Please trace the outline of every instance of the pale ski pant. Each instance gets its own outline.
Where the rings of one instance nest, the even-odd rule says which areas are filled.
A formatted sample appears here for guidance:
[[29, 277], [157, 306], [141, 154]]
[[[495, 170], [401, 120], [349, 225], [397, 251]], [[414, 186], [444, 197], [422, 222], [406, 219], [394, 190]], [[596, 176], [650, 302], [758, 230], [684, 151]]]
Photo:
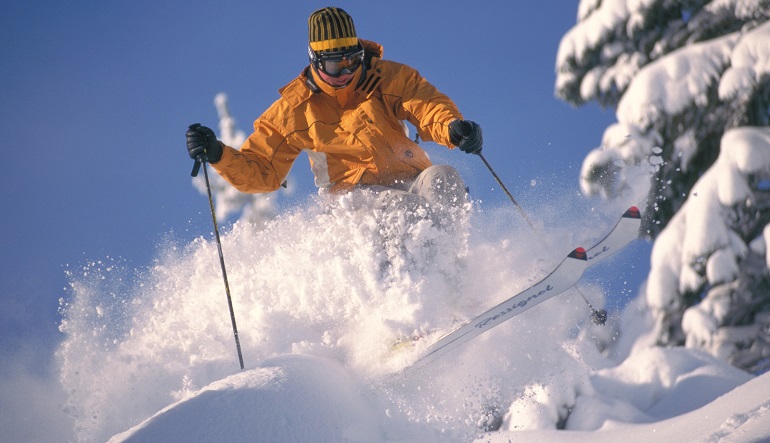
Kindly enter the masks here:
[[412, 183], [408, 190], [408, 192], [422, 196], [431, 203], [439, 204], [446, 207], [457, 206], [464, 206], [468, 201], [467, 189], [464, 182], [458, 171], [451, 166], [445, 165], [433, 165], [422, 172]]
[[412, 211], [426, 203], [432, 207], [446, 208], [464, 206], [468, 201], [467, 189], [462, 178], [456, 169], [448, 165], [433, 165], [426, 169], [411, 182], [404, 182], [402, 186], [398, 187], [370, 186], [364, 187], [380, 194], [378, 198], [383, 207], [396, 206]]

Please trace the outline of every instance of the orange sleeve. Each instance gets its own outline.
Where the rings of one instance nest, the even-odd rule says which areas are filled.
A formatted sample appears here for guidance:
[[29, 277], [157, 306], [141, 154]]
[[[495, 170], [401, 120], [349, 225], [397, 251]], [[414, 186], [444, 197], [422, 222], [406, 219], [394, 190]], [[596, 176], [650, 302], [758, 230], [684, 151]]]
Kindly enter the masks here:
[[403, 83], [403, 93], [401, 101], [401, 107], [405, 115], [398, 117], [407, 119], [416, 127], [421, 138], [427, 141], [433, 141], [451, 148], [454, 147], [450, 141], [448, 133], [448, 124], [455, 119], [463, 119], [462, 115], [455, 104], [449, 97], [442, 93], [420, 75], [418, 71], [406, 65], [402, 65], [398, 77]]
[[301, 150], [289, 144], [285, 136], [265, 119], [261, 117], [254, 122], [254, 131], [247, 139], [239, 150], [224, 145], [223, 155], [219, 162], [211, 164], [217, 171], [221, 175], [237, 189], [245, 193], [262, 193], [276, 191], [285, 179]]

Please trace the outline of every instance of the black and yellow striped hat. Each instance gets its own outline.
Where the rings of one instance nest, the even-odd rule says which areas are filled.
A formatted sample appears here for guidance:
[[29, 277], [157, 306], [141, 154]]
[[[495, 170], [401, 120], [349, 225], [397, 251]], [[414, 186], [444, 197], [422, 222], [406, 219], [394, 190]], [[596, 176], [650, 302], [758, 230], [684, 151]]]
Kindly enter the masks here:
[[356, 35], [355, 27], [351, 16], [346, 13], [343, 9], [335, 7], [326, 7], [313, 12], [308, 19], [309, 43], [312, 50], [318, 52], [335, 52], [344, 50], [358, 45], [358, 39]]

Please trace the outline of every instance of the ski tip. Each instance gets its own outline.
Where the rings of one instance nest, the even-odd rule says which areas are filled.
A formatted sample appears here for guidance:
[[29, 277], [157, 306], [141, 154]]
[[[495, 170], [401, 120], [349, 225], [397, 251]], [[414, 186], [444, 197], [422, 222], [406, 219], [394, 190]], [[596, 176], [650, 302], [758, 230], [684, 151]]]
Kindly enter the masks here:
[[578, 247], [573, 250], [568, 256], [569, 258], [573, 258], [581, 260], [587, 260], [587, 254], [585, 249], [581, 247]]
[[631, 206], [623, 215], [624, 218], [628, 218], [639, 219], [641, 218], [641, 213], [637, 206]]

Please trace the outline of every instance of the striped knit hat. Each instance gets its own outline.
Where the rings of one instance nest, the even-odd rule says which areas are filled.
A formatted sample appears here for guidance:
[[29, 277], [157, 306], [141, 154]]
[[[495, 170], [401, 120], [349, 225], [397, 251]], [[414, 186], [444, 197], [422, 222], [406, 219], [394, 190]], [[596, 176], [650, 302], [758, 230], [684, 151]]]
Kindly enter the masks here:
[[358, 44], [358, 40], [352, 18], [343, 9], [335, 7], [326, 7], [313, 12], [308, 19], [309, 43], [312, 50], [318, 52], [334, 52], [341, 51]]

